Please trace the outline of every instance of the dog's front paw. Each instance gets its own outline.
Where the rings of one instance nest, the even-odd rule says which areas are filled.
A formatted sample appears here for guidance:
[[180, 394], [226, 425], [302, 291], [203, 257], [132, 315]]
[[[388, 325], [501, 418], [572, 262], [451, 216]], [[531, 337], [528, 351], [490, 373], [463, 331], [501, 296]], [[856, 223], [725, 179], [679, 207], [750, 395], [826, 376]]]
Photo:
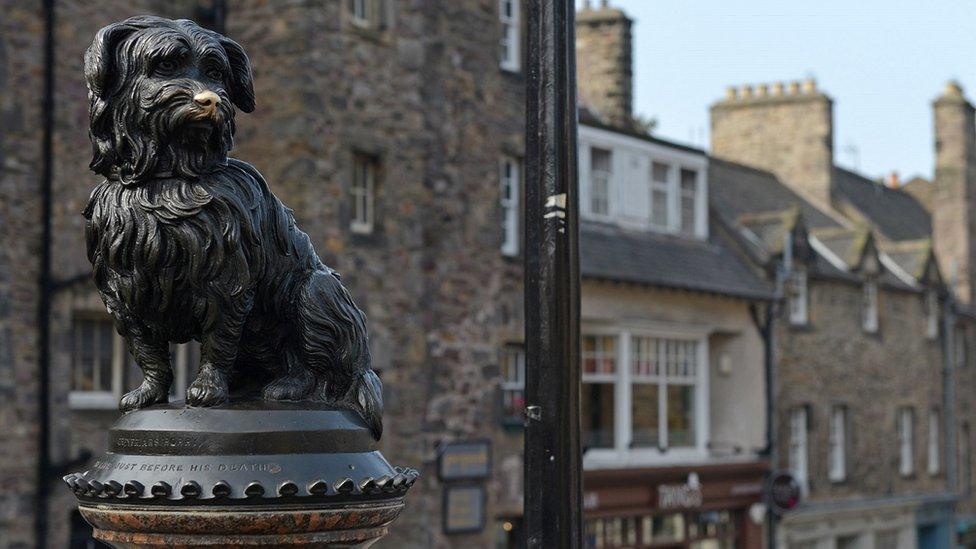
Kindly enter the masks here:
[[277, 379], [265, 386], [262, 392], [262, 397], [266, 400], [285, 400], [298, 401], [307, 397], [311, 392], [314, 387], [315, 379], [308, 373], [304, 371], [299, 374], [284, 376]]
[[221, 374], [208, 364], [203, 366], [196, 380], [191, 384], [186, 393], [186, 399], [187, 405], [205, 407], [215, 406], [226, 402], [229, 396], [228, 385], [224, 375]]
[[139, 387], [132, 391], [125, 394], [120, 401], [119, 409], [123, 413], [143, 408], [154, 404], [167, 402], [168, 398], [168, 388], [159, 384], [153, 384], [146, 381], [144, 381]]

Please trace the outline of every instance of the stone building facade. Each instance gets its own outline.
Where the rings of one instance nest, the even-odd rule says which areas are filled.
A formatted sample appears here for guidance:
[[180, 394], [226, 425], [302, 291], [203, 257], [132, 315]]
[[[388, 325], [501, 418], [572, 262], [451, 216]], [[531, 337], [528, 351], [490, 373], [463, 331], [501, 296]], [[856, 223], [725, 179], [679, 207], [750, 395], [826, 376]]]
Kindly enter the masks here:
[[[138, 380], [88, 279], [80, 212], [97, 178], [88, 171], [87, 98], [81, 67], [82, 54], [99, 27], [130, 15], [152, 13], [216, 24], [246, 47], [253, 66], [258, 107], [252, 115], [239, 115], [235, 155], [255, 165], [294, 214], [324, 260], [339, 271], [369, 318], [374, 365], [384, 381], [387, 405], [383, 452], [393, 460], [422, 469], [422, 480], [412, 489], [408, 509], [393, 528], [390, 539], [410, 547], [486, 546], [496, 539], [496, 516], [521, 507], [521, 438], [519, 428], [502, 427], [498, 370], [508, 348], [521, 344], [521, 271], [518, 250], [503, 255], [502, 158], [520, 166], [523, 147], [524, 81], [520, 63], [499, 68], [499, 36], [509, 36], [509, 46], [523, 40], [519, 2], [512, 0], [505, 18], [496, 0], [426, 2], [368, 0], [363, 4], [334, 0], [269, 2], [256, 0], [218, 2], [123, 0], [96, 3], [53, 0], [53, 67], [43, 60], [44, 10], [30, 2], [5, 1], [0, 60], [4, 128], [0, 132], [4, 245], [0, 267], [0, 376], [4, 490], [0, 502], [0, 547], [32, 547], [36, 540], [32, 520], [37, 509], [38, 399], [48, 397], [51, 409], [49, 492], [46, 535], [48, 547], [66, 547], [74, 527], [71, 495], [57, 482], [57, 467], [104, 449], [104, 429], [114, 420], [117, 397]], [[484, 482], [486, 527], [476, 534], [446, 534], [442, 525], [443, 485], [437, 480], [436, 461], [440, 446], [452, 440], [490, 439], [494, 474]], [[45, 70], [53, 69], [52, 240], [51, 384], [47, 395], [38, 388], [37, 325], [42, 169], [41, 93]], [[174, 349], [178, 383], [192, 380], [197, 350], [189, 346]]]
[[775, 335], [776, 466], [792, 470], [808, 491], [806, 501], [778, 524], [777, 538], [788, 547], [950, 547], [967, 527], [971, 505], [971, 406], [969, 274], [973, 228], [967, 212], [973, 185], [966, 171], [976, 147], [971, 109], [955, 84], [935, 102], [935, 132], [938, 152], [934, 183], [915, 181], [911, 190], [871, 179], [833, 165], [831, 99], [811, 81], [732, 88], [725, 99], [713, 105], [712, 190], [717, 213], [742, 236], [744, 248], [779, 286], [784, 300]]

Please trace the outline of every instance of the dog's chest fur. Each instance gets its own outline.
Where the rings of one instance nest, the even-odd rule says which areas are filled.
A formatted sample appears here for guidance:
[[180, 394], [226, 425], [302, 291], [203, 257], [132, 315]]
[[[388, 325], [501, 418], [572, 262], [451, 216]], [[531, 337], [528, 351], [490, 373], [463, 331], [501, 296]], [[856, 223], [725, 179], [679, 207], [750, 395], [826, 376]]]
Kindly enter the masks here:
[[155, 336], [172, 341], [186, 341], [209, 331], [222, 309], [254, 297], [248, 295], [261, 282], [275, 277], [266, 270], [283, 262], [267, 260], [269, 255], [281, 255], [291, 258], [284, 263], [300, 271], [303, 267], [295, 262], [310, 261], [296, 253], [290, 233], [297, 230], [291, 215], [270, 192], [258, 173], [244, 163], [231, 161], [228, 166], [197, 180], [159, 179], [128, 186], [116, 181], [105, 181], [94, 190], [85, 212], [88, 255], [93, 265], [95, 282], [107, 306], [126, 328], [141, 318], [138, 328], [151, 330]]

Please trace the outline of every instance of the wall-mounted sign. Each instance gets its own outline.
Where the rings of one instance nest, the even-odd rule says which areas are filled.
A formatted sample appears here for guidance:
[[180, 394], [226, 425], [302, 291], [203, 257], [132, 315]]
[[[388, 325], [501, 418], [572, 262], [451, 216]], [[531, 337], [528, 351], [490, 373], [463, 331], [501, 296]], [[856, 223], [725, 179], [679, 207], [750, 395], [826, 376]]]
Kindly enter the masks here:
[[438, 476], [442, 481], [484, 479], [490, 475], [491, 461], [490, 442], [486, 440], [455, 442], [444, 444], [441, 448], [438, 460]]
[[479, 485], [456, 485], [445, 487], [443, 501], [443, 527], [446, 534], [454, 534], [478, 532], [484, 529], [486, 519], [485, 500], [485, 492], [483, 487]]
[[687, 484], [679, 485], [662, 485], [658, 486], [658, 507], [661, 509], [689, 509], [701, 507], [703, 500], [703, 495], [700, 486], [694, 486]]
[[799, 505], [802, 497], [802, 490], [800, 484], [790, 472], [786, 471], [777, 471], [771, 475], [767, 484], [767, 499], [772, 510], [778, 514], [782, 514], [795, 508]]

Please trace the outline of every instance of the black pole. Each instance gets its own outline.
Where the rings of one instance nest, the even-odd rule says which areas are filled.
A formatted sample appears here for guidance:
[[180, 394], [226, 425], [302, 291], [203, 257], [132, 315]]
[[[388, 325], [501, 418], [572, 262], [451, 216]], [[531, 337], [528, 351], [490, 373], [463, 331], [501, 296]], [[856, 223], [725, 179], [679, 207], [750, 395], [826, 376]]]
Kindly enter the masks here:
[[526, 541], [529, 548], [579, 548], [582, 543], [583, 529], [581, 503], [581, 458], [579, 424], [580, 386], [579, 344], [579, 301], [580, 289], [578, 247], [577, 130], [574, 2], [570, 0], [533, 0], [528, 3], [528, 41], [525, 222], [525, 310], [527, 367], [526, 376], [525, 483], [525, 519]]
[[41, 231], [37, 318], [38, 338], [38, 385], [37, 389], [38, 415], [38, 446], [36, 498], [34, 522], [35, 546], [42, 548], [47, 547], [47, 522], [51, 461], [49, 441], [50, 435], [50, 351], [49, 347], [50, 335], [52, 236], [52, 155], [54, 104], [54, 42], [55, 0], [45, 0], [41, 6], [44, 22], [44, 34], [43, 57], [44, 67], [41, 106], [41, 155], [40, 192], [41, 206], [40, 217]]

